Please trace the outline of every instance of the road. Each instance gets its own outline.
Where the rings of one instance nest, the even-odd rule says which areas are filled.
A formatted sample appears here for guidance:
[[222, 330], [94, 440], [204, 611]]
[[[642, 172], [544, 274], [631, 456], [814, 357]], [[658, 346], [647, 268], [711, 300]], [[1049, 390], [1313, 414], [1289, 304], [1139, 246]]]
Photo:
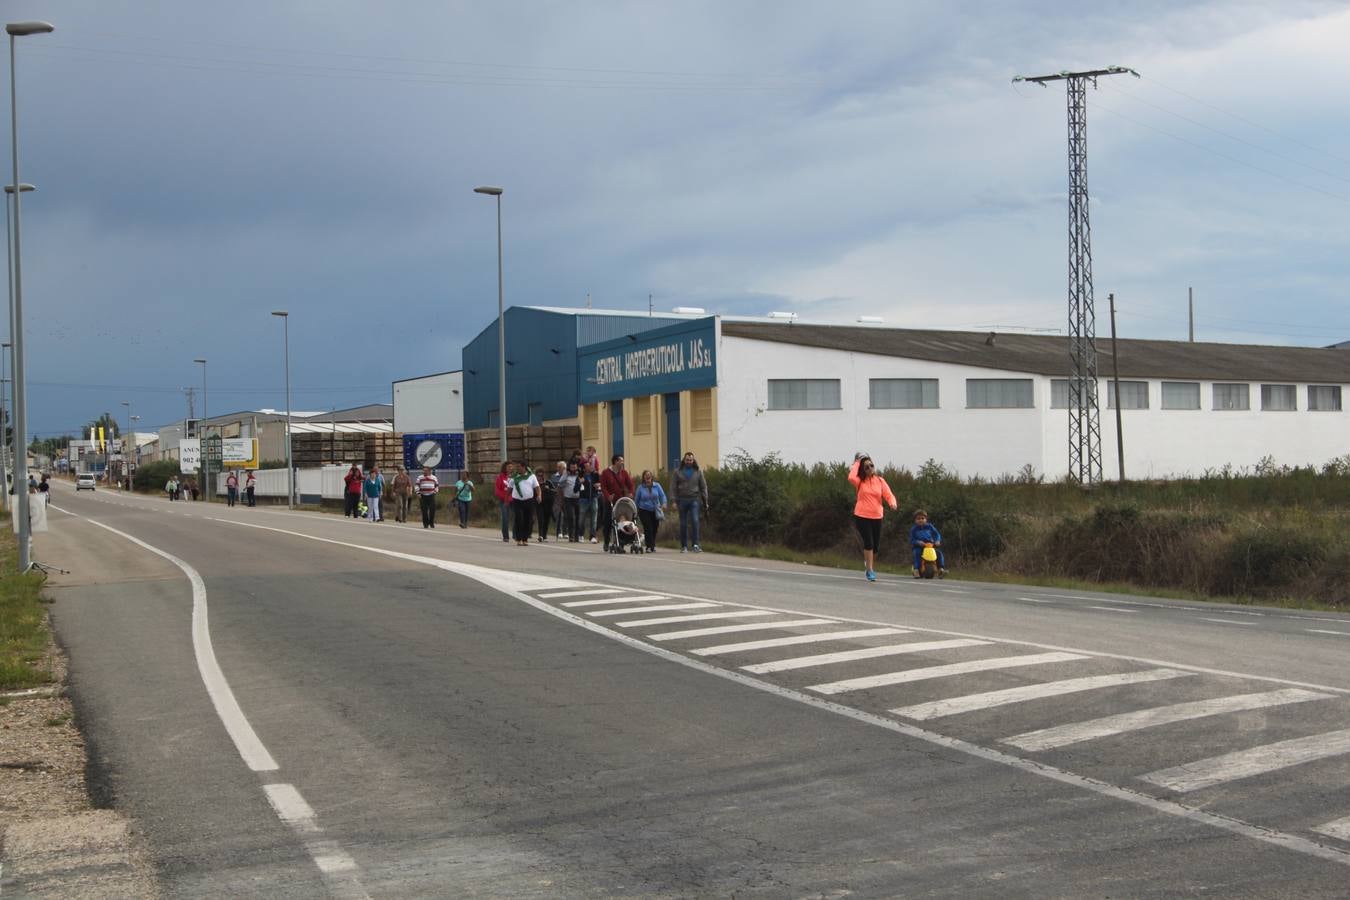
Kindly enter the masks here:
[[133, 817], [151, 846], [167, 895], [587, 897], [762, 896], [1346, 896], [1350, 854], [1350, 616], [963, 582], [863, 581], [862, 575], [712, 555], [605, 556], [589, 545], [514, 545], [485, 530], [357, 522], [327, 515], [90, 493], [59, 485], [35, 558], [72, 570], [51, 580], [57, 634], [71, 654], [70, 680], [99, 798]]

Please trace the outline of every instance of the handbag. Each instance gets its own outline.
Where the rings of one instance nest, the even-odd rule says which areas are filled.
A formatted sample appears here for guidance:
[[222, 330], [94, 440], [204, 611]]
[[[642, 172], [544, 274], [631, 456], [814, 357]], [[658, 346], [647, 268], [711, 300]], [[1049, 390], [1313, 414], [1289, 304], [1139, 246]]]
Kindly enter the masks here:
[[661, 506], [657, 506], [655, 509], [655, 513], [657, 521], [663, 521], [666, 516], [665, 508]]

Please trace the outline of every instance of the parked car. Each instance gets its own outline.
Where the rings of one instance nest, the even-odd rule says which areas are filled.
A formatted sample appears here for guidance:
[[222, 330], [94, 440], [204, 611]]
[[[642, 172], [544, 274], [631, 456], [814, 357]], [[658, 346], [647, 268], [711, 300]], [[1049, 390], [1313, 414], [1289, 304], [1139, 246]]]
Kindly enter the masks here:
[[96, 480], [94, 474], [90, 473], [82, 473], [77, 476], [76, 487], [76, 491], [87, 489], [92, 491], [96, 489]]

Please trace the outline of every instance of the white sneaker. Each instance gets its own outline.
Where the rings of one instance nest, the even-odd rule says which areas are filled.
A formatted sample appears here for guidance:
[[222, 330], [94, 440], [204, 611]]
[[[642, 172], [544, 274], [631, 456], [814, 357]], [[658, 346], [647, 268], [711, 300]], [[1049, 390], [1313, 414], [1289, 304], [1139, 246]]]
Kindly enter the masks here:
[[593, 544], [597, 543], [597, 539], [595, 537], [591, 537], [589, 543]]
[[701, 548], [698, 544], [693, 544], [692, 551], [696, 553], [700, 553], [703, 552]]
[[687, 553], [688, 551], [686, 547], [682, 547], [680, 551], [682, 555], [683, 554]]

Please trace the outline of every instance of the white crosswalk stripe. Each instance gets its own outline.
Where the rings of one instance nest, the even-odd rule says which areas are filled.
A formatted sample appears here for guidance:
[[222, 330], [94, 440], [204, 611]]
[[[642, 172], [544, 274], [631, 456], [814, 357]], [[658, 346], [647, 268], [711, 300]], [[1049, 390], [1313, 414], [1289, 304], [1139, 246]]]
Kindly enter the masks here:
[[743, 666], [744, 671], [760, 674], [904, 654], [925, 652], [973, 646], [988, 645], [989, 641], [970, 639], [952, 639], [948, 640], [919, 642], [863, 648], [847, 651], [792, 658], [751, 665]]
[[622, 593], [626, 589], [618, 588], [589, 588], [587, 589], [582, 589], [546, 592], [538, 595], [540, 599], [556, 599], [570, 597], [605, 594]]
[[1346, 841], [1350, 841], [1350, 816], [1349, 816], [1314, 827], [1312, 830], [1319, 833]]
[[579, 608], [595, 606], [669, 599], [666, 595], [641, 595], [615, 598], [565, 602], [560, 604], [565, 609]]
[[1239, 695], [1170, 705], [1110, 716], [1033, 731], [1007, 738], [1003, 742], [1030, 751], [1051, 749], [1115, 734], [1221, 714], [1329, 698], [1333, 695], [1297, 689]]
[[1157, 771], [1141, 776], [1142, 780], [1178, 792], [1185, 793], [1306, 763], [1350, 753], [1350, 728], [1275, 743], [1209, 758]]
[[948, 716], [1043, 698], [1124, 685], [1156, 681], [1188, 676], [1192, 673], [1163, 668], [1139, 672], [1076, 678], [949, 698], [890, 710], [894, 714], [907, 718], [924, 720]]
[[694, 614], [619, 622], [614, 624], [620, 627], [635, 627], [695, 621], [753, 617], [757, 616], [776, 615], [776, 613], [753, 610], [743, 611]]
[[837, 620], [812, 618], [807, 619], [783, 620], [742, 625], [722, 626], [663, 633], [648, 635], [649, 639], [656, 641], [670, 640], [767, 629], [827, 625], [838, 625]]
[[844, 680], [810, 686], [805, 689], [818, 693], [834, 694], [924, 680], [947, 677], [975, 672], [1086, 659], [1085, 655], [1063, 652], [1047, 653], [994, 658], [960, 663], [920, 668]]
[[717, 607], [721, 604], [703, 601], [705, 602], [697, 602], [631, 607], [588, 612], [587, 615], [598, 618], [604, 617], [679, 610], [684, 610]]
[[865, 637], [897, 635], [911, 633], [908, 629], [881, 627], [793, 636], [719, 645], [695, 649], [690, 651], [693, 655], [704, 656], [726, 654], [811, 643], [847, 640]]

